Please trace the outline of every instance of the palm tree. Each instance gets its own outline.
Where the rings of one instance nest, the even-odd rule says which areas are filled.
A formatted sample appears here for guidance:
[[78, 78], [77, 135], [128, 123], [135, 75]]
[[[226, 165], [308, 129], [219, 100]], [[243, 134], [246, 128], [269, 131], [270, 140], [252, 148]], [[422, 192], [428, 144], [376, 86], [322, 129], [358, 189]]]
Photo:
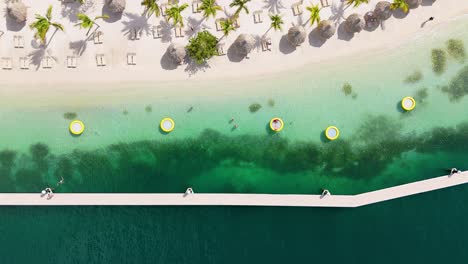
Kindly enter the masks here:
[[89, 17], [85, 14], [84, 13], [80, 13], [78, 14], [77, 15], [77, 19], [81, 22], [76, 25], [76, 26], [80, 26], [80, 28], [88, 28], [86, 35], [87, 36], [94, 25], [96, 25], [99, 27], [101, 26], [95, 22], [97, 21], [95, 20], [102, 19], [108, 19], [109, 17], [108, 15], [104, 14], [105, 15], [95, 17], [94, 20]]
[[147, 18], [152, 17], [150, 16], [154, 14], [157, 17], [161, 16], [160, 15], [160, 8], [156, 1], [157, 0], [143, 0], [141, 3], [141, 5], [145, 7], [145, 10], [143, 14], [141, 14], [147, 17]]
[[316, 21], [317, 25], [320, 21], [320, 13], [321, 9], [318, 4], [316, 5], [312, 5], [305, 8], [310, 12], [310, 16], [308, 20], [309, 20], [311, 25], [313, 25]]
[[347, 0], [347, 2], [348, 6], [353, 5], [355, 5], [352, 7], [357, 7], [364, 3], [368, 3], [370, 1], [368, 0]]
[[186, 3], [180, 6], [178, 5], [177, 4], [172, 6], [171, 8], [167, 10], [167, 19], [169, 22], [172, 18], [173, 21], [173, 25], [175, 26], [178, 24], [182, 27], [184, 26], [183, 19], [181, 12], [187, 8], [189, 6]]
[[264, 36], [265, 35], [272, 29], [277, 30], [275, 31], [282, 30], [282, 24], [284, 24], [284, 21], [283, 21], [281, 16], [277, 14], [273, 15], [269, 15], [271, 22], [269, 29], [265, 32]]
[[[30, 24], [30, 28], [36, 30], [35, 37], [37, 39], [41, 40], [42, 44], [46, 44], [46, 36], [49, 29], [52, 25], [55, 29], [54, 35], [59, 30], [64, 31], [64, 27], [60, 24], [55, 22], [52, 22], [52, 5], [50, 5], [47, 10], [46, 15], [45, 17], [38, 14], [35, 15], [36, 21]], [[49, 42], [51, 41], [53, 36], [52, 36]]]
[[211, 16], [214, 18], [216, 15], [217, 11], [221, 11], [223, 9], [218, 5], [216, 4], [216, 0], [202, 0], [201, 5], [198, 10], [203, 11], [203, 14], [204, 18], [209, 18], [207, 17]]
[[390, 5], [390, 9], [393, 10], [399, 9], [406, 13], [408, 13], [409, 9], [409, 7], [408, 3], [404, 0], [394, 0], [394, 2]]
[[235, 13], [234, 12], [234, 17], [238, 17], [241, 11], [244, 10], [245, 10], [246, 14], [249, 14], [249, 11], [247, 7], [246, 6], [247, 3], [251, 1], [252, 0], [233, 0], [233, 2], [228, 6], [233, 7], [237, 6], [237, 9]]
[[221, 28], [222, 33], [223, 31], [223, 35], [220, 39], [220, 40], [225, 37], [229, 35], [229, 33], [236, 30], [235, 26], [234, 25], [234, 21], [231, 19], [225, 19], [227, 20], [223, 20], [220, 22]]

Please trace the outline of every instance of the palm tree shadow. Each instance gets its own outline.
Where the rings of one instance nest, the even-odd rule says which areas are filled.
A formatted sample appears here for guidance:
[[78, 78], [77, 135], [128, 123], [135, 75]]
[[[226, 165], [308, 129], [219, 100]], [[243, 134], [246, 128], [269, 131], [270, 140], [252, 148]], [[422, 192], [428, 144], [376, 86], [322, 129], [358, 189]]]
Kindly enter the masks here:
[[190, 74], [188, 75], [191, 76], [199, 72], [199, 71], [206, 72], [207, 69], [211, 68], [209, 64], [206, 62], [201, 64], [197, 64], [194, 60], [188, 59], [186, 61], [187, 65], [184, 71]]
[[38, 47], [40, 48], [33, 50], [30, 54], [29, 52], [28, 56], [30, 59], [30, 63], [34, 65], [36, 68], [37, 71], [40, 67], [42, 61], [46, 53], [46, 51], [45, 47]]
[[161, 41], [164, 43], [171, 42], [172, 40], [172, 32], [173, 26], [166, 21], [162, 20], [160, 21], [161, 31]]
[[273, 13], [277, 14], [280, 13], [280, 9], [285, 9], [285, 6], [283, 5], [281, 0], [264, 0], [265, 4], [266, 5], [262, 7], [265, 9], [269, 9], [268, 10], [269, 13]]
[[77, 2], [62, 2], [61, 5], [61, 15], [64, 17], [68, 18], [71, 22], [75, 23], [78, 21], [77, 18], [77, 14], [83, 12], [79, 9], [81, 8], [81, 4], [76, 1]]
[[205, 27], [202, 27], [203, 19], [199, 20], [195, 19], [197, 18], [189, 17], [187, 20], [188, 28], [185, 32], [188, 38], [190, 38], [195, 35], [203, 29]]
[[80, 40], [72, 42], [69, 43], [69, 48], [74, 51], [74, 54], [78, 56], [80, 56], [83, 54], [87, 47], [87, 43], [88, 39], [84, 39], [86, 40]]
[[126, 12], [123, 15], [129, 20], [125, 21], [121, 21], [124, 26], [124, 28], [120, 31], [125, 33], [123, 34], [129, 36], [130, 36], [130, 34], [131, 30], [136, 29], [139, 31], [136, 33], [141, 35], [144, 32], [147, 36], [152, 34], [151, 33], [151, 27], [146, 16], [141, 16], [143, 15], [132, 13]]
[[295, 51], [296, 50], [296, 46], [295, 48], [289, 41], [288, 42], [287, 35], [283, 35], [281, 39], [280, 38], [279, 46], [279, 50], [284, 54], [289, 54]]
[[341, 20], [345, 18], [344, 14], [346, 9], [344, 4], [342, 1], [340, 5], [335, 5], [335, 3], [334, 1], [330, 8], [332, 14], [329, 18], [329, 20], [334, 21], [336, 25], [337, 24], [341, 23]]

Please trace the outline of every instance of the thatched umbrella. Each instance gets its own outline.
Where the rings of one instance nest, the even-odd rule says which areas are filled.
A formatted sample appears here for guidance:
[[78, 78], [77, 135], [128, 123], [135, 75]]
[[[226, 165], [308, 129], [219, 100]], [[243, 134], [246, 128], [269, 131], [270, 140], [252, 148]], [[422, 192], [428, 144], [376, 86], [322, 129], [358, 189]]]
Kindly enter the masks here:
[[331, 38], [336, 32], [336, 28], [333, 22], [329, 20], [323, 20], [321, 21], [320, 21], [317, 27], [319, 34], [322, 38], [327, 39]]
[[299, 25], [295, 25], [297, 26], [294, 26], [289, 29], [287, 37], [288, 37], [288, 41], [294, 46], [298, 46], [302, 44], [305, 41], [306, 37], [306, 32], [304, 27]]
[[168, 55], [175, 63], [180, 65], [183, 64], [184, 60], [186, 56], [186, 51], [184, 46], [172, 43], [169, 46], [167, 49], [167, 53]]
[[410, 8], [416, 8], [420, 6], [422, 2], [422, 0], [406, 0], [406, 1]]
[[385, 20], [391, 17], [393, 12], [393, 11], [391, 8], [391, 3], [386, 1], [380, 1], [380, 3], [379, 1], [375, 7], [374, 12], [374, 14], [381, 20]]
[[370, 29], [374, 29], [378, 27], [380, 25], [380, 21], [379, 19], [374, 12], [370, 11], [365, 14], [364, 18], [366, 25], [366, 27]]
[[255, 37], [250, 34], [240, 34], [234, 42], [233, 45], [234, 48], [238, 54], [244, 57], [248, 55], [255, 46], [256, 42]]
[[365, 26], [365, 21], [359, 14], [355, 13], [347, 17], [346, 21], [344, 22], [344, 26], [345, 30], [349, 33], [357, 33], [361, 31]]
[[7, 6], [7, 14], [18, 23], [20, 23], [20, 24], [25, 22], [27, 18], [27, 8], [24, 3], [20, 1], [17, 1], [12, 3]]
[[107, 0], [107, 5], [111, 12], [117, 13], [121, 13], [125, 10], [126, 4], [126, 0]]

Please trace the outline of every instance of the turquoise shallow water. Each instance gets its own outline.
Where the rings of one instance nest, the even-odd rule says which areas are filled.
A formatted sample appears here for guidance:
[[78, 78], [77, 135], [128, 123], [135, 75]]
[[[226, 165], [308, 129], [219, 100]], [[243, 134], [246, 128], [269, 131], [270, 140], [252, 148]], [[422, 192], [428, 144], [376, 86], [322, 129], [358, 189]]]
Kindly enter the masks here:
[[[0, 89], [0, 117], [4, 128], [0, 137], [0, 192], [36, 192], [64, 177], [66, 182], [57, 192], [182, 192], [191, 185], [198, 192], [312, 193], [319, 193], [322, 188], [330, 189], [332, 193], [351, 194], [373, 190], [446, 174], [445, 170], [455, 166], [462, 170], [468, 168], [468, 111], [465, 93], [468, 74], [466, 59], [448, 57], [445, 73], [438, 75], [432, 71], [431, 50], [435, 48], [446, 50], [446, 41], [450, 38], [460, 39], [467, 45], [468, 37], [464, 33], [468, 23], [465, 18], [448, 27], [442, 27], [387, 52], [366, 55], [350, 64], [326, 62], [289, 72], [283, 76], [274, 76], [224, 82], [188, 82], [180, 85], [161, 83], [139, 84], [124, 84], [113, 90], [91, 85], [81, 87], [83, 91], [69, 96], [62, 90], [52, 90], [42, 94], [21, 92], [21, 87], [16, 88], [22, 96], [15, 96], [6, 89]], [[66, 131], [70, 121], [64, 118], [64, 112], [75, 112], [88, 128], [81, 137], [73, 137]], [[164, 116], [171, 116], [176, 122], [176, 130], [168, 135], [158, 131], [158, 123]], [[417, 107], [413, 112], [403, 113], [399, 106], [400, 99], [408, 95], [416, 97]], [[341, 132], [339, 141], [329, 142], [324, 139], [323, 132], [328, 125], [338, 126]], [[268, 130], [269, 119], [278, 116], [285, 120], [285, 129], [276, 135]], [[405, 83], [404, 78], [419, 71], [423, 77], [418, 83]], [[257, 102], [263, 106], [257, 113], [251, 113], [248, 106]], [[346, 82], [352, 86], [351, 95], [345, 95], [342, 87]], [[452, 87], [451, 93], [444, 92], [444, 87]], [[188, 89], [198, 91], [181, 95]], [[228, 122], [234, 116], [234, 123]]]
[[464, 198], [468, 190], [468, 185], [451, 188], [354, 209], [318, 208], [214, 207], [0, 207], [0, 259], [2, 263], [32, 263], [41, 262], [68, 263], [276, 263], [389, 263], [465, 263], [468, 256], [466, 245], [468, 241], [468, 209]]

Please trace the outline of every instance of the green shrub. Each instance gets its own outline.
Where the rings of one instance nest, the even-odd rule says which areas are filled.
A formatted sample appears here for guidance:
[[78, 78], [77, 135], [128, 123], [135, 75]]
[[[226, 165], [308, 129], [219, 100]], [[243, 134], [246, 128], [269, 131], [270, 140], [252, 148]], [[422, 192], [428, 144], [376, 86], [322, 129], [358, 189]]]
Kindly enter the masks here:
[[218, 39], [206, 30], [202, 32], [198, 33], [196, 37], [190, 39], [189, 44], [186, 48], [188, 53], [191, 58], [195, 60], [197, 64], [202, 64], [212, 57], [218, 54], [217, 49]]

